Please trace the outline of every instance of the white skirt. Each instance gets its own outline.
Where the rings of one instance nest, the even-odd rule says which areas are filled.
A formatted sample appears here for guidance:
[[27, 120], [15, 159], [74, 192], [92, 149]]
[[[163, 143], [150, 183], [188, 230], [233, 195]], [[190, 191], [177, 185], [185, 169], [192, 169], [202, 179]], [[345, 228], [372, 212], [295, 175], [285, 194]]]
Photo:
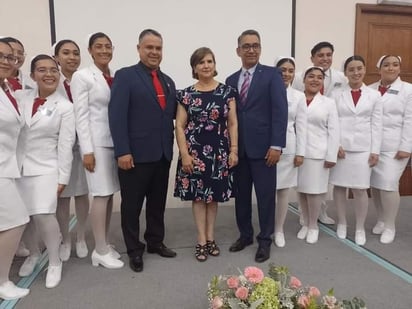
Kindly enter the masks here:
[[23, 176], [16, 180], [17, 187], [19, 191], [28, 213], [30, 216], [40, 214], [52, 214], [56, 212], [57, 202], [58, 176], [54, 174], [50, 174], [35, 176]]
[[294, 162], [295, 154], [288, 154], [286, 155], [281, 155], [279, 162], [277, 164], [277, 172], [276, 189], [281, 189], [292, 188], [297, 186], [298, 172], [298, 168], [294, 167]]
[[329, 182], [334, 185], [348, 188], [361, 189], [366, 189], [370, 187], [371, 169], [368, 162], [370, 154], [369, 152], [345, 152], [345, 159], [338, 159], [336, 165], [331, 169], [330, 174], [330, 178]]
[[94, 172], [92, 173], [86, 170], [86, 177], [89, 191], [92, 196], [106, 196], [111, 195], [120, 190], [120, 186], [118, 178], [118, 170], [117, 163], [114, 156], [114, 149], [111, 147], [95, 147], [94, 155], [96, 164]]
[[60, 197], [64, 198], [65, 197], [70, 197], [79, 196], [83, 195], [88, 194], [88, 189], [85, 170], [83, 166], [82, 158], [81, 157], [78, 144], [73, 147], [73, 157], [71, 173], [69, 184], [65, 188]]
[[297, 192], [311, 194], [322, 194], [328, 192], [328, 187], [329, 175], [330, 169], [324, 167], [325, 160], [321, 159], [313, 159], [305, 158], [303, 163], [298, 169], [298, 179]]
[[408, 162], [408, 158], [399, 160], [395, 159], [396, 152], [381, 152], [379, 156], [379, 161], [376, 166], [372, 168], [371, 181], [370, 186], [381, 190], [392, 191], [399, 191], [399, 181], [406, 166]]
[[8, 230], [25, 224], [29, 221], [29, 217], [26, 208], [18, 190], [16, 186], [15, 180], [10, 178], [0, 178], [0, 232]]

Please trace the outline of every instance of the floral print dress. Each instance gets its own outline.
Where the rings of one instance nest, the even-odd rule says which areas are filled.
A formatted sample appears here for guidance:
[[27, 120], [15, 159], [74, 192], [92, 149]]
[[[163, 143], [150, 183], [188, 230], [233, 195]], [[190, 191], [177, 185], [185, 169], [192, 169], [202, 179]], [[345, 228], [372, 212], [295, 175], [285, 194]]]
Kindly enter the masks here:
[[174, 196], [179, 197], [183, 200], [202, 201], [207, 203], [214, 202], [223, 202], [228, 201], [231, 196], [232, 192], [233, 175], [228, 165], [229, 153], [229, 134], [227, 125], [229, 106], [229, 101], [235, 98], [236, 92], [232, 87], [219, 83], [215, 90], [204, 92], [197, 91], [193, 85], [177, 93], [177, 100], [180, 105], [181, 103], [187, 112], [187, 124], [185, 130], [185, 136], [189, 152], [195, 160], [194, 171], [192, 174], [185, 173], [182, 169], [182, 162], [180, 156], [178, 161]]

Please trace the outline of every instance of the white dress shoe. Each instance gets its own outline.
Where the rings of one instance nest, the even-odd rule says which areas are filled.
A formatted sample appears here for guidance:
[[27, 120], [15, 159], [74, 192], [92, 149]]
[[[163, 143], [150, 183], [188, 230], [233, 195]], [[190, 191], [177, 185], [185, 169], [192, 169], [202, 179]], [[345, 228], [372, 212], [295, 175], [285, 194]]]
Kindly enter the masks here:
[[319, 231], [318, 229], [308, 229], [307, 235], [306, 238], [306, 242], [311, 244], [315, 244], [318, 241]]
[[382, 221], [378, 221], [374, 227], [373, 226], [372, 232], [373, 234], [378, 235], [382, 234], [385, 229], [384, 222]]
[[356, 230], [355, 235], [355, 242], [356, 244], [361, 246], [365, 245], [366, 241], [366, 239], [365, 230]]
[[305, 239], [307, 235], [308, 231], [308, 227], [306, 226], [302, 226], [298, 233], [297, 234], [297, 238], [300, 239]]
[[68, 261], [70, 257], [71, 251], [71, 244], [70, 242], [68, 243], [64, 243], [60, 244], [59, 251], [59, 256], [62, 261]]
[[111, 254], [113, 258], [118, 259], [120, 259], [121, 255], [116, 251], [114, 245], [109, 244], [108, 247]]
[[46, 288], [53, 288], [57, 286], [60, 282], [61, 281], [62, 267], [63, 263], [61, 262], [60, 261], [60, 265], [54, 266], [49, 265], [48, 268], [46, 278], [46, 282], [45, 284]]
[[284, 233], [282, 232], [276, 232], [275, 235], [275, 243], [277, 247], [283, 247], [285, 246], [285, 242]]
[[86, 243], [83, 239], [83, 241], [80, 241], [76, 242], [76, 253], [77, 257], [82, 258], [83, 258], [87, 257], [88, 253], [88, 248]]
[[30, 276], [33, 272], [37, 264], [40, 259], [40, 255], [29, 255], [25, 260], [21, 266], [18, 274], [21, 277], [25, 277]]
[[388, 244], [393, 242], [396, 234], [395, 230], [394, 230], [387, 228], [382, 232], [380, 239], [380, 242], [384, 244]]
[[347, 233], [347, 225], [342, 224], [338, 224], [337, 226], [337, 230], [336, 233], [338, 238], [341, 239], [346, 239]]
[[30, 251], [26, 248], [24, 242], [20, 241], [19, 244], [19, 245], [16, 251], [15, 255], [18, 257], [26, 257], [30, 255]]
[[0, 299], [7, 300], [12, 300], [21, 298], [29, 294], [30, 290], [29, 289], [17, 287], [14, 283], [10, 281], [7, 281], [0, 285]]
[[109, 269], [117, 269], [122, 268], [124, 264], [123, 262], [119, 260], [114, 258], [110, 252], [104, 255], [99, 254], [94, 250], [91, 255], [92, 263], [93, 266], [97, 267], [99, 264]]
[[331, 225], [335, 224], [335, 220], [329, 217], [325, 210], [322, 209], [320, 212], [319, 218], [318, 219], [321, 223], [329, 225]]

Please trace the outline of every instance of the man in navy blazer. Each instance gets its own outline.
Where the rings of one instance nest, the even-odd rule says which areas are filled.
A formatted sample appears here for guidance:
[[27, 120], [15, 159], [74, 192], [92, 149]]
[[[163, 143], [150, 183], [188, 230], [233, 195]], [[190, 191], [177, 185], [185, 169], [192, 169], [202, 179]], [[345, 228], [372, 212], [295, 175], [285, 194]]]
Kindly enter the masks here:
[[[238, 41], [237, 53], [242, 62], [242, 68], [227, 78], [226, 84], [238, 89], [240, 98], [237, 108], [239, 131], [239, 163], [235, 171], [235, 199], [236, 219], [240, 235], [239, 239], [228, 249], [233, 252], [242, 250], [247, 246], [253, 243], [252, 208], [252, 184], [255, 188], [259, 218], [260, 232], [257, 236], [258, 248], [255, 257], [255, 262], [265, 262], [270, 256], [271, 237], [274, 231], [276, 176], [276, 164], [279, 160], [282, 147], [285, 147], [288, 108], [285, 88], [280, 73], [276, 68], [259, 64], [261, 49], [260, 34], [254, 30], [246, 30], [239, 36]], [[244, 83], [250, 85], [245, 87]]]
[[[140, 57], [140, 62], [136, 65], [120, 69], [115, 75], [111, 93], [111, 99], [109, 105], [109, 123], [114, 145], [115, 155], [118, 162], [118, 171], [121, 189], [121, 222], [123, 234], [132, 270], [138, 272], [143, 270], [143, 262], [142, 257], [145, 247], [139, 237], [139, 219], [144, 199], [146, 199], [146, 230], [144, 235], [148, 253], [156, 253], [164, 257], [173, 257], [177, 254], [163, 244], [164, 234], [164, 216], [170, 165], [173, 153], [174, 126], [173, 121], [176, 111], [176, 91], [174, 82], [170, 77], [160, 71], [159, 66], [162, 59], [162, 37], [156, 30], [146, 29], [140, 33], [137, 49]], [[154, 82], [155, 76], [157, 76], [159, 90]]]

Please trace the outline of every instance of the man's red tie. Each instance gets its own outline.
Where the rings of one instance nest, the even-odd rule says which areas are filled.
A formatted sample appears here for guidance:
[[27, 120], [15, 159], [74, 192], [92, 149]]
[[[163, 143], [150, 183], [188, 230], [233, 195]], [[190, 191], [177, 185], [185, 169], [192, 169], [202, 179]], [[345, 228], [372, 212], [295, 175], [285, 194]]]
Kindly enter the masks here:
[[33, 105], [32, 112], [32, 118], [35, 115], [39, 107], [45, 103], [47, 99], [41, 98], [37, 97], [39, 98], [35, 98]]
[[68, 97], [71, 102], [73, 102], [71, 91], [69, 83], [68, 84], [67, 80], [64, 80], [63, 84]]
[[152, 72], [151, 70], [152, 79], [154, 87], [158, 100], [160, 107], [164, 110], [166, 107], [166, 100], [161, 82], [160, 81], [157, 74], [157, 70], [153, 70]]
[[354, 105], [355, 105], [355, 108], [361, 96], [361, 89], [357, 90], [351, 90], [351, 93]]
[[381, 94], [382, 97], [386, 92], [388, 89], [387, 87], [380, 85], [379, 85], [378, 89]]
[[6, 90], [5, 91], [5, 92], [9, 99], [19, 115], [20, 115], [19, 108], [18, 110], [18, 105], [16, 100], [12, 95], [8, 89]]
[[8, 83], [9, 83], [14, 91], [19, 90], [21, 90], [22, 89], [22, 85], [19, 80], [18, 78], [7, 78]]
[[113, 81], [113, 77], [110, 76], [103, 73], [103, 77], [104, 77], [109, 87], [110, 88], [111, 88]]

